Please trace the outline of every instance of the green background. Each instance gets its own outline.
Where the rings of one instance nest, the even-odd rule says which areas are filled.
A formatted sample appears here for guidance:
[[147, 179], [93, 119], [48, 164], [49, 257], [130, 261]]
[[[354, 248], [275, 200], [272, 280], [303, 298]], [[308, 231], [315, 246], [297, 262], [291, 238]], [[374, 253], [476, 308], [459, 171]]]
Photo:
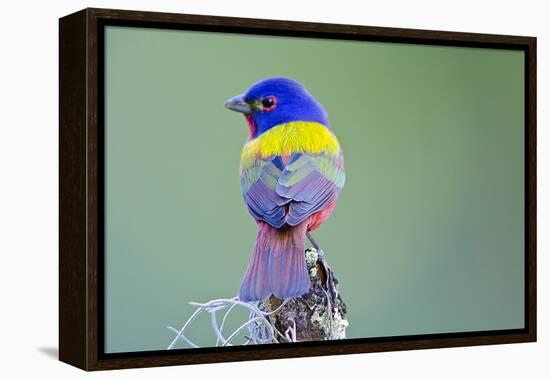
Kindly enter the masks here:
[[[518, 51], [225, 34], [107, 26], [105, 37], [105, 152], [106, 156], [105, 321], [106, 352], [116, 352], [165, 349], [173, 335], [165, 326], [180, 327], [194, 309], [186, 303], [235, 296], [254, 243], [257, 228], [242, 203], [238, 171], [240, 152], [248, 131], [243, 117], [222, 107], [225, 100], [244, 91], [253, 83], [268, 76], [289, 76], [303, 83], [326, 108], [345, 154], [347, 182], [332, 217], [314, 233], [339, 278], [341, 292], [348, 307], [348, 338], [519, 328], [523, 327], [524, 276], [523, 169], [523, 53]], [[216, 343], [206, 316], [195, 324], [187, 335], [203, 347]], [[246, 315], [236, 314], [230, 326], [242, 323]]]

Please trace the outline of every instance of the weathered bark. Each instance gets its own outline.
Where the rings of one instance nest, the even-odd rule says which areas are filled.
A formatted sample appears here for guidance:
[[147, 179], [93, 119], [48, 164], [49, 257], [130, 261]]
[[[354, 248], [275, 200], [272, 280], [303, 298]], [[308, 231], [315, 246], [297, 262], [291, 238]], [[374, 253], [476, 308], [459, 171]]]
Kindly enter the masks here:
[[[318, 251], [314, 248], [305, 249], [306, 261], [311, 282], [310, 291], [301, 297], [288, 300], [281, 311], [270, 316], [270, 322], [284, 335], [287, 330], [294, 330], [294, 324], [296, 333], [295, 337], [296, 341], [310, 341], [333, 340], [346, 338], [346, 330], [348, 323], [346, 316], [346, 306], [338, 291], [338, 282], [326, 261], [322, 249]], [[276, 297], [272, 296], [265, 301], [268, 309], [273, 310], [281, 306], [283, 301]], [[280, 337], [279, 342], [284, 342]]]

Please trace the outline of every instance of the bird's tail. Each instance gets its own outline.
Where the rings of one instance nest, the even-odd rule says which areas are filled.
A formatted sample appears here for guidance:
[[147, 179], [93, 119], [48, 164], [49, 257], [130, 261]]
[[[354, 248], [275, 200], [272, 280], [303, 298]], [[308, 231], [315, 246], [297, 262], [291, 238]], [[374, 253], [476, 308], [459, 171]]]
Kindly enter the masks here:
[[258, 233], [254, 249], [247, 269], [242, 281], [239, 293], [240, 301], [258, 301], [266, 298], [272, 294], [281, 299], [301, 296], [309, 291], [310, 284], [304, 252], [304, 243], [307, 226], [305, 222], [296, 226], [282, 229], [277, 229], [264, 222], [258, 222]]

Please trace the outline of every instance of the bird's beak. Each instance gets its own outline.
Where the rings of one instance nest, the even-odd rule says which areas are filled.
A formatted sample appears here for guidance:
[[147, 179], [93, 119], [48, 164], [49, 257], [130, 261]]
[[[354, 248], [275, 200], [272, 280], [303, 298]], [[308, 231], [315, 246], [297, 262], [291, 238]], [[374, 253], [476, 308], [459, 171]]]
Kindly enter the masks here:
[[224, 106], [229, 109], [235, 111], [240, 112], [246, 114], [251, 113], [252, 109], [250, 105], [245, 101], [244, 100], [244, 95], [239, 95], [237, 96], [232, 98], [225, 102]]

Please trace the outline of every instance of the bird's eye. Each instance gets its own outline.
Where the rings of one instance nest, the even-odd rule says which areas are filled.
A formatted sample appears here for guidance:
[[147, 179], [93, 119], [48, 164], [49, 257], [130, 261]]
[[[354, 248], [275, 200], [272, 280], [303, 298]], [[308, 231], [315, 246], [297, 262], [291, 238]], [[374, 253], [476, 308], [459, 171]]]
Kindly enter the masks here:
[[262, 97], [261, 102], [262, 110], [266, 111], [270, 111], [274, 109], [276, 105], [276, 100], [274, 96], [271, 96], [263, 98]]

